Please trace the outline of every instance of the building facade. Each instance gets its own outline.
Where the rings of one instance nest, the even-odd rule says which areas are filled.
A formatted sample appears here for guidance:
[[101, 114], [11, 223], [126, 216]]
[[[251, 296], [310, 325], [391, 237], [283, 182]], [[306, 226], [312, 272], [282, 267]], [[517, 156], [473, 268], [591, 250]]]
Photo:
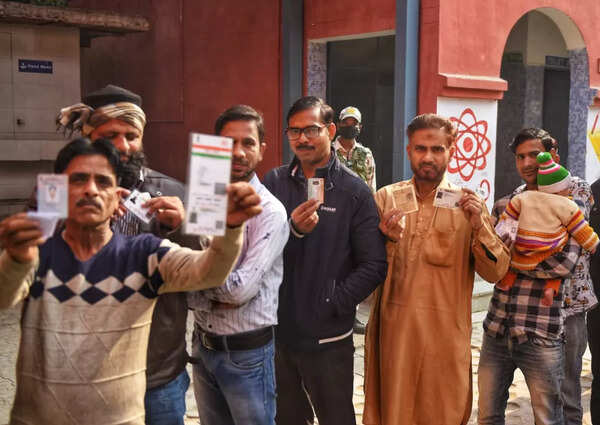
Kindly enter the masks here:
[[[434, 112], [451, 117], [459, 128], [458, 150], [448, 169], [454, 182], [480, 189], [490, 204], [519, 183], [507, 145], [518, 129], [529, 125], [547, 128], [559, 141], [562, 161], [573, 173], [592, 181], [600, 176], [600, 98], [595, 95], [600, 87], [600, 36], [594, 24], [600, 20], [600, 3], [593, 0], [574, 2], [563, 0], [516, 0], [508, 2], [483, 2], [475, 0], [272, 0], [203, 2], [179, 0], [159, 2], [112, 0], [71, 0], [70, 6], [100, 9], [144, 16], [151, 22], [150, 32], [98, 39], [81, 50], [81, 92], [86, 93], [109, 83], [120, 84], [142, 94], [149, 121], [144, 141], [152, 167], [184, 179], [189, 131], [211, 132], [214, 120], [222, 110], [235, 103], [248, 103], [265, 114], [268, 149], [260, 173], [288, 160], [290, 154], [284, 137], [285, 113], [294, 98], [306, 93], [323, 97], [337, 110], [351, 104], [363, 111], [364, 127], [360, 140], [374, 151], [378, 165], [377, 180], [382, 185], [410, 174], [405, 160], [403, 130], [406, 120], [398, 120], [398, 106], [412, 89], [415, 93], [414, 113]], [[401, 14], [414, 26], [416, 37], [411, 41], [404, 27], [396, 31]], [[406, 65], [413, 65], [415, 80], [402, 79]], [[406, 7], [416, 9], [416, 14], [406, 14]]]

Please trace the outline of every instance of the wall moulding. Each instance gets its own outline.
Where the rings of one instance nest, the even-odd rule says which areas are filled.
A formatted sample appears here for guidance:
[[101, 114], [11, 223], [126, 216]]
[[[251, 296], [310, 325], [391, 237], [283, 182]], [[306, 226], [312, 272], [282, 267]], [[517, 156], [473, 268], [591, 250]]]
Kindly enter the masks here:
[[504, 92], [508, 89], [508, 85], [507, 81], [499, 77], [479, 76], [438, 73], [440, 89], [440, 96], [458, 98], [492, 99], [497, 100], [502, 99]]

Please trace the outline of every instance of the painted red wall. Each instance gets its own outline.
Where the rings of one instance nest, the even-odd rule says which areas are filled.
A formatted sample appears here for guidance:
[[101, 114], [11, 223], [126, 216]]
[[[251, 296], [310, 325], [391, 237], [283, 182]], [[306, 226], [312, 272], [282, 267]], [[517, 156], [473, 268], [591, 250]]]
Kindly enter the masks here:
[[167, 2], [138, 0], [71, 0], [70, 6], [116, 11], [125, 14], [140, 14], [150, 21], [152, 29], [148, 33], [93, 39], [91, 48], [82, 49], [82, 92], [86, 93], [110, 83], [121, 85], [142, 95], [149, 120], [144, 137], [145, 148], [152, 167], [180, 179], [185, 179], [189, 130], [211, 133], [215, 119], [226, 108], [237, 103], [247, 103], [264, 113], [268, 148], [258, 173], [262, 174], [280, 163], [282, 153], [280, 83], [280, 9], [269, 0], [204, 2], [177, 0]]
[[395, 29], [395, 0], [330, 0], [326, 1], [318, 0], [304, 0], [304, 51], [303, 84], [305, 94], [307, 87], [307, 60], [308, 44], [311, 40], [387, 31]]
[[395, 29], [395, 6], [396, 0], [304, 0], [305, 37], [307, 40], [376, 32]]
[[[520, 0], [485, 2], [478, 0], [422, 0], [420, 47], [420, 69], [419, 108], [420, 112], [434, 111], [436, 107], [436, 100], [443, 88], [443, 81], [438, 77], [440, 73], [490, 77], [499, 77], [502, 55], [508, 35], [520, 17], [534, 9], [542, 7], [551, 7], [562, 11], [572, 19], [579, 29], [585, 42], [590, 61], [590, 86], [600, 88], [600, 74], [597, 67], [600, 56], [600, 33], [597, 29], [597, 23], [600, 16], [600, 2], [594, 1], [546, 0]], [[484, 97], [496, 98], [497, 92], [465, 89], [462, 94], [476, 97], [478, 93]]]

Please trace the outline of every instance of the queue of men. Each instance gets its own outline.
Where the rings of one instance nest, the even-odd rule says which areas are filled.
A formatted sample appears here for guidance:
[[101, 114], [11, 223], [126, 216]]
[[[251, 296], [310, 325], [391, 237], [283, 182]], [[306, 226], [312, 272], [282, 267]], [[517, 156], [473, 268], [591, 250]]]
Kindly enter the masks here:
[[[142, 141], [146, 119], [139, 95], [111, 85], [60, 111], [60, 128], [85, 136], [69, 142], [58, 154], [54, 171], [69, 176], [69, 216], [46, 241], [36, 221], [22, 212], [0, 222], [0, 308], [23, 302], [22, 334], [17, 365], [17, 388], [10, 424], [184, 424], [185, 393], [191, 383], [184, 366], [191, 361], [194, 389], [201, 425], [296, 424], [356, 424], [353, 397], [354, 344], [356, 306], [374, 292], [366, 337], [364, 424], [467, 424], [472, 406], [471, 335], [471, 298], [475, 272], [493, 285], [507, 275], [512, 250], [493, 228], [510, 199], [525, 190], [537, 190], [537, 154], [547, 151], [559, 162], [556, 140], [542, 129], [523, 129], [510, 144], [518, 173], [526, 183], [496, 203], [491, 216], [480, 196], [465, 188], [456, 209], [445, 209], [433, 205], [437, 189], [461, 189], [448, 181], [445, 171], [454, 152], [457, 132], [450, 120], [434, 114], [417, 115], [407, 128], [407, 151], [414, 177], [376, 190], [375, 163], [371, 151], [357, 141], [363, 118], [356, 107], [347, 107], [338, 115], [321, 99], [309, 96], [298, 99], [287, 112], [286, 135], [294, 156], [290, 163], [269, 171], [262, 183], [255, 171], [269, 145], [262, 116], [249, 105], [235, 105], [215, 119], [215, 134], [232, 138], [233, 146], [226, 233], [224, 237], [192, 237], [182, 233], [184, 184], [146, 167]], [[503, 424], [509, 389], [516, 367], [523, 371], [529, 388], [536, 424], [582, 424], [580, 370], [588, 332], [593, 359], [592, 420], [600, 424], [600, 322], [593, 282], [600, 287], [599, 263], [572, 241], [533, 270], [519, 273], [509, 292], [495, 288], [484, 326], [485, 332], [479, 369], [479, 424]], [[600, 197], [600, 186], [572, 178], [569, 194], [593, 225], [600, 226], [600, 213], [591, 192]], [[156, 218], [147, 226], [119, 204], [133, 189], [151, 194], [147, 205]], [[418, 210], [409, 214], [396, 206], [394, 191], [414, 187]], [[560, 290], [549, 308], [541, 304], [545, 279], [561, 279]], [[324, 200], [307, 199], [307, 185], [310, 178], [324, 179]], [[186, 353], [185, 336], [188, 308], [194, 315], [192, 353]]]

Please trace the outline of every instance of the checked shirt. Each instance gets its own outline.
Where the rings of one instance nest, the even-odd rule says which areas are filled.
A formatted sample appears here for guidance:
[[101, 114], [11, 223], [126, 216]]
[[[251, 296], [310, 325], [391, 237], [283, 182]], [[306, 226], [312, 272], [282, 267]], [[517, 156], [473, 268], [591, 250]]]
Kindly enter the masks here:
[[[567, 285], [562, 285], [554, 298], [553, 304], [549, 307], [542, 304], [543, 290], [547, 279], [564, 279], [570, 276], [583, 257], [581, 246], [571, 237], [562, 251], [555, 254], [539, 264], [533, 271], [520, 271], [513, 285], [507, 292], [494, 287], [493, 295], [489, 305], [488, 312], [483, 324], [484, 330], [491, 337], [500, 338], [508, 332], [510, 337], [518, 343], [523, 343], [532, 335], [547, 339], [555, 340], [563, 338], [563, 325], [566, 312], [563, 306]], [[496, 202], [492, 213], [495, 218], [499, 217], [512, 197], [524, 191], [525, 185], [519, 187], [510, 195]]]

